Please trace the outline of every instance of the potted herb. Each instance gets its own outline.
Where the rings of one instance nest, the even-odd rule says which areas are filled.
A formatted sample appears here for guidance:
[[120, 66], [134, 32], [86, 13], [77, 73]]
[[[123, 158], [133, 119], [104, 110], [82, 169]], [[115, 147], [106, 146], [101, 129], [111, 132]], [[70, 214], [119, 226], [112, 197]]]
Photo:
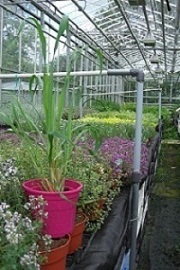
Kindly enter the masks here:
[[86, 224], [88, 220], [87, 216], [82, 212], [78, 212], [76, 215], [75, 224], [73, 232], [72, 232], [70, 241], [69, 246], [68, 254], [71, 254], [78, 250], [78, 248], [80, 248], [82, 244], [83, 239], [83, 235], [86, 225]]
[[[68, 253], [71, 237], [70, 235], [66, 235], [65, 237], [57, 239], [53, 239], [46, 237], [48, 241], [43, 241], [39, 242], [39, 250], [38, 254], [40, 261], [40, 270], [55, 270], [59, 269], [64, 270], [66, 269], [66, 258]], [[49, 240], [49, 244], [48, 242]], [[47, 248], [48, 246], [48, 250]]]
[[[42, 97], [39, 105], [43, 109], [44, 119], [40, 117], [38, 125], [30, 115], [30, 113], [17, 100], [17, 106], [12, 106], [14, 119], [3, 114], [4, 122], [11, 126], [12, 130], [21, 138], [22, 143], [29, 155], [32, 162], [38, 173], [37, 179], [32, 179], [23, 182], [23, 187], [27, 196], [33, 195], [35, 197], [42, 196], [47, 203], [45, 210], [48, 214], [47, 218], [43, 218], [44, 224], [43, 232], [50, 235], [54, 238], [60, 237], [73, 231], [76, 212], [76, 204], [78, 200], [79, 194], [82, 189], [83, 184], [73, 179], [66, 179], [68, 164], [72, 157], [74, 146], [79, 139], [85, 132], [87, 125], [81, 124], [74, 127], [72, 122], [73, 108], [75, 93], [73, 92], [69, 107], [67, 120], [63, 122], [62, 118], [63, 112], [66, 107], [66, 95], [70, 80], [71, 67], [78, 54], [78, 50], [73, 53], [66, 76], [65, 75], [63, 86], [60, 92], [55, 94], [53, 85], [54, 81], [53, 74], [54, 61], [60, 38], [68, 32], [69, 26], [68, 18], [64, 16], [61, 21], [55, 42], [53, 59], [50, 65], [46, 62], [46, 40], [41, 25], [34, 19], [32, 19], [38, 31], [41, 44], [42, 54], [44, 62], [44, 69], [42, 78], [33, 75], [30, 80], [30, 91], [34, 84], [39, 84], [42, 88]], [[23, 127], [25, 122], [27, 128], [32, 131], [30, 135]], [[37, 115], [39, 111], [32, 107]]]
[[[0, 258], [0, 269], [11, 269], [14, 265], [14, 269], [23, 270], [25, 269], [30, 270], [55, 270], [59, 269], [64, 270], [66, 269], [66, 258], [68, 253], [71, 236], [67, 235], [62, 238], [54, 239], [50, 236], [41, 234], [42, 224], [43, 226], [42, 219], [48, 214], [44, 211], [46, 203], [42, 196], [36, 197], [31, 196], [28, 202], [25, 202], [20, 179], [22, 174], [24, 174], [18, 161], [15, 157], [13, 159], [9, 158], [16, 148], [11, 145], [6, 145], [3, 150], [3, 145], [1, 145], [0, 158], [0, 185], [1, 189], [0, 196], [0, 229], [1, 233]], [[36, 220], [32, 219], [30, 212], [33, 212], [36, 211]], [[21, 158], [21, 162], [23, 162], [23, 158]], [[10, 150], [8, 146], [11, 146]], [[16, 158], [18, 155], [16, 152]]]

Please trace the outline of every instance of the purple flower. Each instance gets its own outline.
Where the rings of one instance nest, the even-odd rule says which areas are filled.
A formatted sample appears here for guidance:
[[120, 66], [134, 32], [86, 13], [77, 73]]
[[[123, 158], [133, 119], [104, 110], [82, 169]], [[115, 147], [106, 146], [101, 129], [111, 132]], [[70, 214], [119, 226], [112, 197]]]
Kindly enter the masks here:
[[[104, 140], [100, 148], [98, 153], [99, 157], [105, 160], [109, 165], [113, 169], [114, 173], [118, 173], [121, 171], [123, 171], [129, 175], [133, 174], [132, 173], [133, 167], [134, 145], [134, 142], [128, 139], [125, 139], [117, 137], [112, 137], [114, 138], [110, 138], [104, 139]], [[147, 175], [148, 171], [148, 154], [149, 150], [145, 144], [142, 144], [141, 153], [141, 159], [140, 170], [141, 176], [143, 176]], [[94, 143], [93, 139], [89, 139], [89, 140], [81, 142], [77, 144], [83, 148], [83, 149], [93, 149]], [[88, 154], [89, 153], [85, 150], [86, 154], [87, 156]]]

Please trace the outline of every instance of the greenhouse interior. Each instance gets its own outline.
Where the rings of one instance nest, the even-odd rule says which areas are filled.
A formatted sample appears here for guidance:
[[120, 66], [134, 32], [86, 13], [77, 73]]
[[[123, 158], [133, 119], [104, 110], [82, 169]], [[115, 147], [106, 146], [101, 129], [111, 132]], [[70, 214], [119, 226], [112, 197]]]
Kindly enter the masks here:
[[180, 0], [29, 0], [0, 0], [0, 270], [170, 270], [180, 270], [180, 186], [179, 182], [180, 140]]

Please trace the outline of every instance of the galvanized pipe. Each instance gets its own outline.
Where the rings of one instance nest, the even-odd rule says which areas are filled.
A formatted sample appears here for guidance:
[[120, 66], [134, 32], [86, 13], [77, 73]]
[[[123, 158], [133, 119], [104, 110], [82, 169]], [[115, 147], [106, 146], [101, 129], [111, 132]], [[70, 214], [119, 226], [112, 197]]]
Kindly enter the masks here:
[[162, 25], [163, 39], [164, 56], [164, 60], [165, 70], [167, 73], [167, 65], [166, 50], [166, 44], [165, 29], [165, 23], [164, 16], [165, 18], [164, 13], [164, 0], [161, 0], [161, 7], [162, 21]]
[[159, 91], [159, 123], [161, 121], [161, 117], [162, 113], [161, 114], [162, 108], [162, 93], [160, 88]]
[[[70, 75], [73, 76], [93, 76], [104, 75], [108, 75], [119, 76], [117, 75], [126, 76], [136, 76], [138, 70], [134, 69], [112, 69], [108, 70], [103, 70], [83, 71], [76, 71], [70, 72]], [[0, 74], [0, 79], [4, 79], [17, 78], [29, 78], [34, 75], [41, 77], [42, 77], [44, 73], [23, 73], [19, 74]], [[67, 75], [67, 72], [54, 72], [53, 75], [55, 77], [63, 77]]]
[[[0, 12], [1, 16], [0, 17], [0, 75], [2, 72], [1, 68], [2, 66], [2, 60], [3, 44], [3, 22], [4, 12], [2, 7], [1, 6]], [[2, 81], [0, 78], [0, 108], [2, 104]]]

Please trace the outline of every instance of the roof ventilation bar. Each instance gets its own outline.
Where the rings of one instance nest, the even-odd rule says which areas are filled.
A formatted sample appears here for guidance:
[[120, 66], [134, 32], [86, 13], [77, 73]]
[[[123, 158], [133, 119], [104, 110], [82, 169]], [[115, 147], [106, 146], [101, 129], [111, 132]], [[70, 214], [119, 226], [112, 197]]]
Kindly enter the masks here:
[[146, 0], [128, 0], [129, 4], [132, 6], [142, 6], [146, 5]]

